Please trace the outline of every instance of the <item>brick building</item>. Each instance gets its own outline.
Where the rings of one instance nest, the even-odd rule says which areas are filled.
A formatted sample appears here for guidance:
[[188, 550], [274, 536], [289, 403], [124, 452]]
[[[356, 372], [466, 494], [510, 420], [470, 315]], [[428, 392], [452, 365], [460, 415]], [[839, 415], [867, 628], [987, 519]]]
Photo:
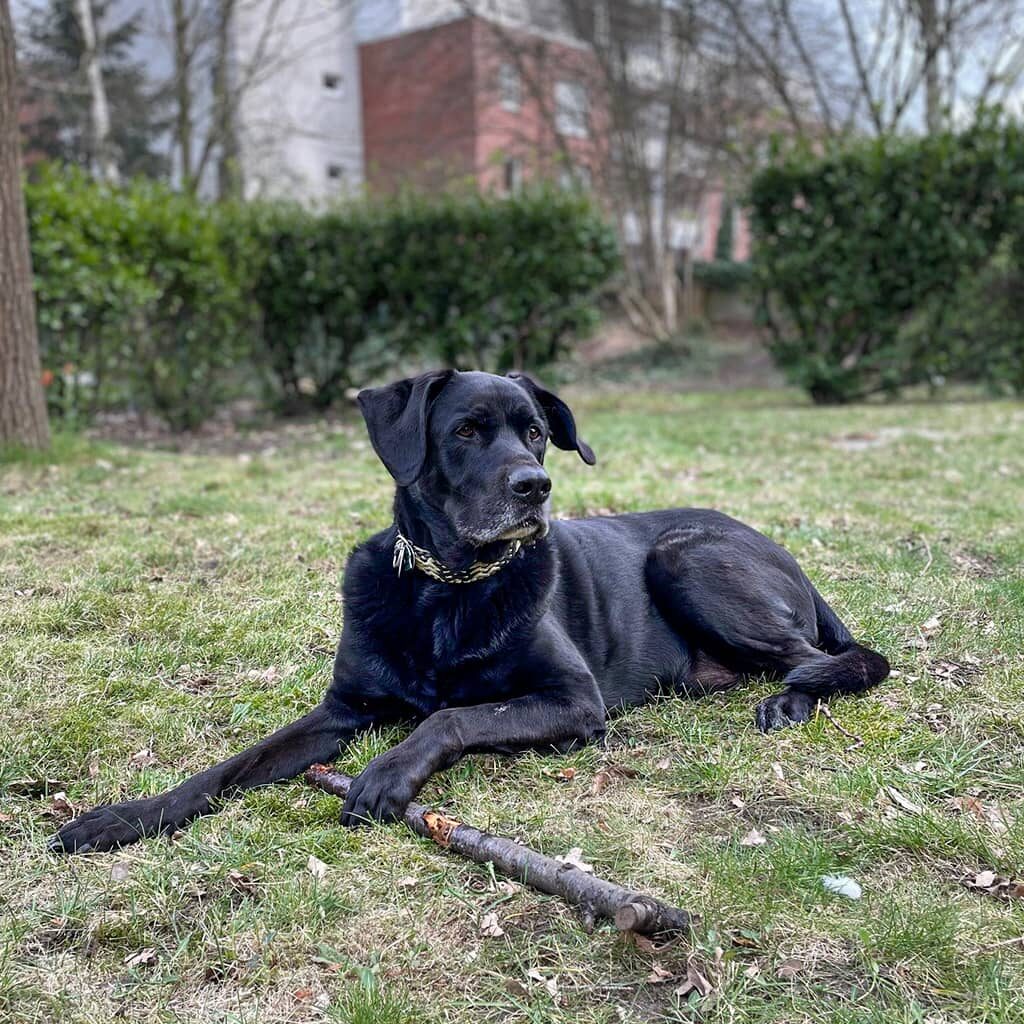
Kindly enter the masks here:
[[367, 185], [374, 190], [389, 190], [406, 185], [435, 188], [465, 179], [488, 191], [511, 192], [533, 178], [590, 184], [605, 161], [607, 133], [594, 59], [588, 48], [568, 38], [532, 32], [473, 16], [467, 16], [363, 43], [359, 50], [363, 124], [364, 168]]

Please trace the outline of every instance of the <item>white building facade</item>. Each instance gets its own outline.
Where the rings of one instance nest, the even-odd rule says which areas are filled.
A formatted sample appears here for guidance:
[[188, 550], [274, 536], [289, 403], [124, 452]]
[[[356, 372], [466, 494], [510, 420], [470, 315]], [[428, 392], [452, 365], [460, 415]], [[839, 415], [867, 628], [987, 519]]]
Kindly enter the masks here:
[[245, 197], [290, 198], [315, 206], [360, 191], [363, 181], [363, 154], [355, 5], [345, 0], [248, 0], [237, 7], [233, 29], [234, 73], [243, 83], [247, 74], [252, 78], [241, 90], [236, 120], [240, 163]]

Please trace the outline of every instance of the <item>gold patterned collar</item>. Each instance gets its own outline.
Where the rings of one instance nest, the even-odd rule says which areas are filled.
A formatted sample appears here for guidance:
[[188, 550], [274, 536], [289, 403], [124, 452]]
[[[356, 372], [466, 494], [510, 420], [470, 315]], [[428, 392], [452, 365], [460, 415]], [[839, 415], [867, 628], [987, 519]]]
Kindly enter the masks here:
[[397, 530], [393, 558], [393, 566], [398, 574], [415, 568], [437, 581], [452, 584], [474, 583], [494, 575], [506, 566], [525, 548], [531, 545], [536, 538], [511, 540], [504, 554], [494, 562], [475, 562], [463, 570], [451, 569], [425, 549], [414, 544]]

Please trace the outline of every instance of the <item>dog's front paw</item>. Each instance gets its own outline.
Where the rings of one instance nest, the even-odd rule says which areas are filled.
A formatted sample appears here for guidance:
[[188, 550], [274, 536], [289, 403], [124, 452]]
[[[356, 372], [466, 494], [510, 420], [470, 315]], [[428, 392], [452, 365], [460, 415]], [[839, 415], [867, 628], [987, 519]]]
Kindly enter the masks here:
[[341, 813], [341, 823], [349, 828], [375, 821], [390, 823], [400, 820], [409, 804], [417, 794], [420, 787], [407, 771], [398, 766], [385, 754], [369, 763], [364, 770], [353, 782]]
[[788, 690], [763, 700], [757, 707], [755, 716], [758, 729], [764, 733], [789, 727], [809, 721], [813, 714], [816, 704], [816, 698], [800, 691]]
[[146, 836], [152, 836], [173, 831], [177, 824], [168, 817], [166, 803], [159, 798], [149, 798], [95, 808], [66, 824], [47, 842], [50, 852], [68, 853], [104, 852], [132, 843]]

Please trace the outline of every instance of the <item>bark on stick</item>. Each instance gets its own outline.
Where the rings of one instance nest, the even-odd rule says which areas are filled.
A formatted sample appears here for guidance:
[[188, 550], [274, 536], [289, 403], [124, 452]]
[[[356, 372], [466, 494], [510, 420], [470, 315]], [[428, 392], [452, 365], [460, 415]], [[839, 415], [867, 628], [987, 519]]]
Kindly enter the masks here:
[[[412, 803], [406, 810], [403, 821], [417, 834], [476, 863], [491, 863], [497, 871], [534, 889], [560, 897], [579, 908], [584, 919], [605, 918], [612, 920], [619, 930], [648, 934], [690, 929], [694, 919], [688, 912], [595, 876], [563, 863], [506, 838], [493, 835], [448, 817], [423, 805]], [[314, 765], [306, 773], [307, 782], [344, 799], [354, 779], [323, 765]]]

